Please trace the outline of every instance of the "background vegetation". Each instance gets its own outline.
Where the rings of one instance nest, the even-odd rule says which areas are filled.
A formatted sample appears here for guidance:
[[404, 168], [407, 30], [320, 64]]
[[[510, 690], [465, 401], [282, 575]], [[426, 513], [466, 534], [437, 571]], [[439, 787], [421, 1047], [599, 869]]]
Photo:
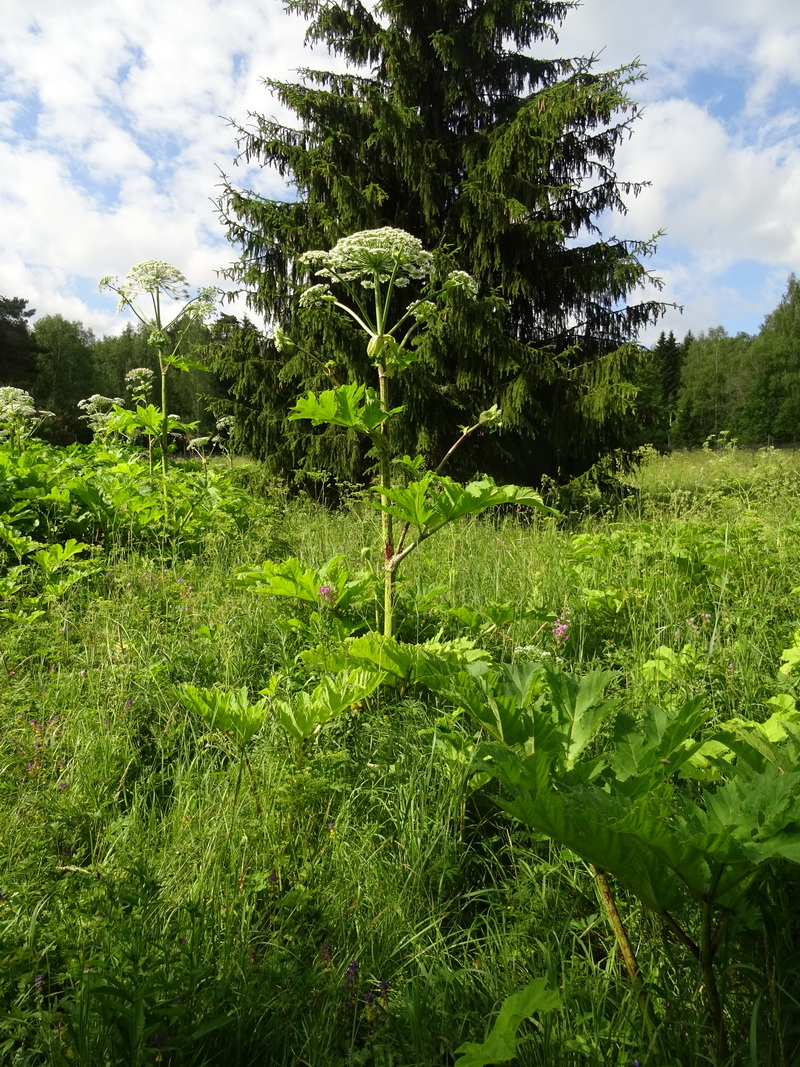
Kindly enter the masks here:
[[[357, 501], [337, 512], [255, 491], [245, 502], [234, 482], [262, 483], [256, 465], [216, 474], [208, 506], [183, 541], [159, 521], [92, 518], [70, 471], [57, 471], [46, 446], [31, 445], [16, 461], [4, 451], [5, 579], [0, 717], [0, 1050], [12, 1064], [283, 1063], [452, 1064], [462, 1042], [482, 1040], [503, 999], [539, 976], [561, 994], [558, 1008], [522, 1025], [515, 1063], [531, 1064], [693, 1064], [717, 1062], [699, 991], [704, 978], [665, 928], [619, 885], [617, 897], [660, 1017], [657, 1042], [650, 1050], [633, 990], [625, 978], [587, 864], [502, 812], [503, 788], [471, 780], [445, 738], [473, 738], [475, 725], [452, 717], [452, 705], [423, 687], [381, 689], [300, 745], [286, 732], [274, 705], [248, 748], [246, 770], [234, 736], [211, 727], [182, 700], [182, 685], [268, 693], [276, 676], [307, 677], [301, 654], [334, 625], [322, 606], [315, 621], [300, 602], [255, 594], [233, 582], [236, 569], [296, 555], [317, 568], [338, 554], [353, 568], [379, 536], [377, 515]], [[652, 701], [667, 709], [700, 694], [717, 721], [766, 718], [780, 700], [794, 707], [796, 682], [779, 668], [797, 624], [799, 471], [787, 456], [729, 451], [649, 460], [623, 509], [570, 524], [498, 516], [448, 528], [408, 562], [403, 595], [405, 640], [473, 638], [502, 663], [552, 662], [569, 671], [611, 668], [621, 709], [635, 721]], [[736, 908], [720, 951], [732, 1063], [794, 1063], [799, 1049], [794, 877], [781, 861]], [[58, 544], [72, 531], [96, 547], [49, 567], [8, 531], [23, 524], [20, 498]], [[190, 468], [174, 471], [172, 518], [203, 472]]]

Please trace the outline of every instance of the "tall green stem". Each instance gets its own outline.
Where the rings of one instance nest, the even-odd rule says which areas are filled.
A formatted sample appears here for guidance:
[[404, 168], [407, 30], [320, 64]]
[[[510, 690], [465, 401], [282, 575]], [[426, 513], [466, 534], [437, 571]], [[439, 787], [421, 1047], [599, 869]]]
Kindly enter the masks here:
[[605, 872], [594, 866], [592, 867], [599, 896], [612, 928], [628, 975], [636, 990], [637, 997], [651, 1048], [654, 1046], [658, 1022], [650, 996], [644, 987], [643, 980], [636, 955], [616, 906], [616, 902]]
[[161, 378], [161, 410], [162, 414], [161, 435], [161, 453], [162, 471], [166, 480], [167, 468], [168, 423], [167, 406], [167, 375], [168, 367], [165, 363], [161, 352], [159, 350], [159, 359]]
[[717, 983], [714, 961], [717, 945], [714, 938], [713, 921], [714, 902], [725, 866], [720, 864], [713, 873], [712, 882], [703, 902], [699, 943], [700, 952], [699, 960], [703, 981], [706, 1002], [708, 1006], [711, 1023], [715, 1034], [717, 1056], [721, 1063], [728, 1055], [727, 1038], [722, 1002]]
[[[386, 510], [390, 503], [389, 498], [382, 494], [381, 501], [384, 509], [381, 513], [381, 524], [384, 572], [384, 608], [383, 631], [385, 636], [391, 637], [393, 629], [393, 592], [394, 568], [389, 566], [394, 554], [392, 517]], [[384, 424], [380, 445], [379, 466], [381, 485], [390, 487], [392, 473], [387, 426]], [[384, 411], [388, 411], [388, 379], [384, 365], [380, 363], [378, 367], [379, 387], [379, 395]]]

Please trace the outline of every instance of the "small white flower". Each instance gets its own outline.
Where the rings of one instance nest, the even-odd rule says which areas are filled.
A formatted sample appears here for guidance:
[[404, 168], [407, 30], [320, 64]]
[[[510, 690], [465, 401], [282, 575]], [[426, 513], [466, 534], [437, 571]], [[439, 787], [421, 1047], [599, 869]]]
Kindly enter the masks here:
[[435, 303], [429, 300], [424, 300], [408, 305], [407, 309], [418, 323], [424, 323], [430, 320], [431, 317], [436, 314], [437, 309]]
[[450, 289], [458, 289], [464, 292], [469, 298], [473, 299], [477, 298], [478, 292], [478, 286], [474, 279], [466, 272], [458, 270], [450, 273], [445, 283], [445, 288]]
[[315, 306], [335, 300], [328, 285], [320, 283], [312, 286], [307, 289], [300, 295], [299, 302], [300, 306], [306, 308]]

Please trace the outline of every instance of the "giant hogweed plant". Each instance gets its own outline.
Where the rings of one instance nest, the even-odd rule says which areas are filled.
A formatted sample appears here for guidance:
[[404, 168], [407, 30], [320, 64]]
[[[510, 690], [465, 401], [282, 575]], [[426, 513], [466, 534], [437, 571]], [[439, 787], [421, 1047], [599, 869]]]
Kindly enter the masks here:
[[[160, 375], [161, 409], [157, 427], [154, 420], [158, 412], [149, 405], [144, 409], [145, 415], [141, 428], [150, 437], [157, 428], [161, 447], [162, 468], [165, 476], [170, 431], [176, 428], [177, 419], [168, 415], [167, 394], [167, 378], [171, 369], [186, 371], [193, 369], [205, 369], [203, 364], [180, 353], [181, 344], [192, 322], [205, 322], [214, 310], [216, 291], [211, 287], [200, 288], [196, 296], [191, 298], [186, 278], [177, 268], [162, 260], [148, 260], [133, 266], [125, 277], [105, 276], [99, 283], [100, 291], [108, 289], [118, 294], [118, 311], [130, 310], [148, 332], [148, 343], [154, 348], [158, 356]], [[177, 312], [168, 318], [164, 306], [167, 301], [180, 303]], [[145, 307], [140, 306], [138, 300], [145, 299]]]
[[[379, 479], [371, 503], [381, 511], [381, 563], [383, 578], [383, 635], [390, 638], [394, 631], [394, 582], [401, 563], [425, 541], [449, 523], [467, 515], [475, 515], [499, 504], [528, 505], [548, 514], [540, 496], [531, 489], [510, 485], [498, 486], [489, 477], [462, 485], [440, 473], [453, 452], [478, 429], [500, 426], [501, 414], [496, 406], [480, 414], [473, 425], [460, 427], [460, 435], [435, 470], [426, 470], [423, 457], [395, 456], [391, 444], [391, 421], [404, 410], [402, 406], [391, 407], [390, 382], [416, 361], [418, 335], [440, 314], [441, 298], [448, 291], [459, 290], [468, 300], [478, 293], [474, 280], [463, 271], [451, 271], [442, 279], [436, 278], [434, 257], [416, 238], [401, 230], [388, 227], [354, 233], [340, 240], [330, 251], [310, 251], [300, 259], [320, 281], [305, 289], [299, 299], [300, 309], [322, 303], [349, 316], [365, 334], [366, 353], [376, 372], [376, 386], [365, 383], [350, 383], [299, 398], [289, 418], [351, 429], [368, 437], [377, 461]], [[279, 348], [291, 350], [294, 342], [279, 329], [275, 335]], [[412, 285], [417, 295], [403, 306], [399, 293]], [[394, 472], [399, 465], [404, 470], [403, 484], [398, 484]]]
[[[782, 861], [800, 862], [800, 716], [793, 699], [773, 701], [774, 713], [763, 723], [737, 718], [714, 725], [699, 696], [671, 711], [651, 705], [640, 722], [619, 713], [618, 701], [605, 696], [614, 672], [594, 671], [581, 678], [540, 664], [520, 663], [491, 666], [483, 663], [462, 672], [427, 678], [427, 684], [447, 694], [460, 711], [470, 714], [487, 736], [468, 753], [473, 771], [483, 783], [489, 775], [502, 783], [507, 793], [497, 802], [520, 821], [574, 852], [589, 865], [654, 1045], [660, 1023], [611, 887], [614, 879], [661, 919], [665, 927], [690, 954], [697, 966], [719, 1062], [728, 1055], [724, 981], [719, 959], [727, 930], [742, 900], [766, 873], [767, 865]], [[454, 755], [464, 762], [463, 741]]]

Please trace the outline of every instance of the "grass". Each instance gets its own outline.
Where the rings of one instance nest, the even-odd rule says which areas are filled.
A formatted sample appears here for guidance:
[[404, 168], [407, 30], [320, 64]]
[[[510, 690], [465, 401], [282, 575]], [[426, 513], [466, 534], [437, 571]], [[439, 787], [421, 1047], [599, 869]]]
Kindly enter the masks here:
[[[0, 1062], [12, 1064], [285, 1064], [417, 1067], [452, 1064], [461, 1042], [482, 1039], [504, 998], [540, 975], [562, 992], [562, 1008], [525, 1024], [516, 1062], [525, 1065], [673, 1065], [714, 1063], [696, 998], [701, 979], [656, 922], [621, 891], [621, 906], [665, 1020], [656, 1052], [647, 1053], [635, 999], [624, 978], [586, 865], [515, 823], [494, 802], [493, 786], [469, 789], [462, 770], [442, 758], [431, 733], [441, 711], [423, 691], [372, 699], [324, 730], [302, 754], [271, 716], [252, 744], [238, 796], [238, 750], [181, 705], [179, 684], [262, 690], [277, 671], [295, 672], [309, 635], [289, 608], [232, 586], [236, 567], [292, 554], [314, 567], [341, 553], [354, 568], [378, 538], [378, 516], [359, 505], [335, 513], [298, 501], [254, 522], [238, 536], [210, 533], [195, 556], [122, 553], [68, 591], [38, 620], [9, 623], [3, 635], [0, 714]], [[480, 642], [501, 659], [551, 657], [582, 673], [597, 665], [615, 669], [627, 712], [702, 692], [718, 717], [766, 717], [768, 699], [795, 686], [778, 668], [800, 615], [800, 480], [793, 456], [728, 453], [653, 459], [643, 468], [629, 501], [604, 517], [558, 524], [502, 515], [448, 527], [404, 566], [405, 637], [476, 636], [450, 609], [462, 605], [478, 611]], [[779, 866], [732, 926], [726, 951], [732, 1064], [792, 1064], [798, 1054], [797, 913], [790, 873]], [[531, 608], [499, 626], [487, 624], [492, 604]], [[556, 642], [554, 618], [569, 618], [568, 638]]]

